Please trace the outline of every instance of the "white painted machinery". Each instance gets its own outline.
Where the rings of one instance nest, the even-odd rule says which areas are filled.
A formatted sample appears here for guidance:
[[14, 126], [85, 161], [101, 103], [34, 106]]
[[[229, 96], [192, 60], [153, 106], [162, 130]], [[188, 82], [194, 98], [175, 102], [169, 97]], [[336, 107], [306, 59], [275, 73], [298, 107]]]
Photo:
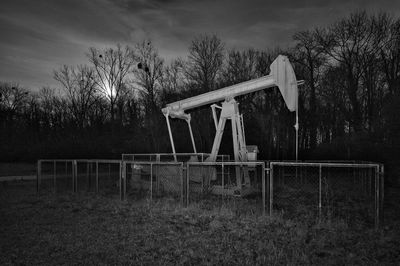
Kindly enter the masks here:
[[[211, 106], [216, 132], [210, 156], [205, 160], [211, 162], [215, 162], [218, 154], [225, 125], [227, 120], [231, 120], [233, 142], [234, 158], [236, 162], [248, 162], [248, 151], [246, 145], [243, 120], [243, 115], [240, 114], [238, 103], [235, 99], [235, 97], [277, 86], [281, 93], [287, 106], [290, 111], [296, 111], [296, 158], [297, 156], [298, 116], [297, 117], [298, 87], [298, 83], [293, 69], [287, 57], [280, 54], [273, 62], [270, 67], [270, 74], [262, 77], [237, 84], [178, 101], [168, 104], [162, 110], [163, 114], [165, 115], [172, 149], [174, 156], [176, 152], [170, 124], [169, 117], [183, 119], [187, 122], [188, 126], [194, 153], [198, 153], [196, 147], [190, 122], [191, 120], [191, 115], [185, 112], [195, 108], [211, 104]], [[243, 186], [250, 187], [250, 179], [246, 170], [236, 176], [237, 190], [241, 191]], [[221, 110], [219, 118], [216, 111], [217, 108]], [[217, 105], [218, 102], [222, 102], [221, 106]]]

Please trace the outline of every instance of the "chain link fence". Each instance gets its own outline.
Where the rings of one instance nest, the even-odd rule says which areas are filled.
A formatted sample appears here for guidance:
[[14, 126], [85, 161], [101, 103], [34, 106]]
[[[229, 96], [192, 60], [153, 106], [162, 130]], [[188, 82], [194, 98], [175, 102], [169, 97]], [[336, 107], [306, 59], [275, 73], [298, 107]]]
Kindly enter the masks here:
[[290, 217], [305, 218], [310, 215], [316, 217], [341, 219], [345, 220], [348, 224], [369, 225], [374, 224], [378, 226], [381, 221], [382, 215], [383, 197], [383, 166], [375, 163], [330, 163], [326, 162], [322, 163], [300, 162], [269, 162], [270, 174], [267, 183], [268, 190], [267, 205], [271, 213], [273, 210], [282, 212], [284, 216]]
[[122, 199], [131, 198], [137, 199], [140, 198], [146, 198], [151, 200], [162, 197], [168, 197], [176, 199], [183, 202], [184, 194], [183, 165], [182, 161], [178, 163], [172, 162], [149, 162], [127, 161], [122, 161], [122, 178], [123, 186]]
[[202, 208], [210, 209], [223, 206], [227, 207], [236, 212], [242, 213], [251, 212], [249, 213], [265, 212], [265, 164], [262, 162], [205, 162], [201, 163], [192, 162], [188, 162], [186, 166], [186, 176], [185, 180], [186, 190], [186, 204], [200, 204]]

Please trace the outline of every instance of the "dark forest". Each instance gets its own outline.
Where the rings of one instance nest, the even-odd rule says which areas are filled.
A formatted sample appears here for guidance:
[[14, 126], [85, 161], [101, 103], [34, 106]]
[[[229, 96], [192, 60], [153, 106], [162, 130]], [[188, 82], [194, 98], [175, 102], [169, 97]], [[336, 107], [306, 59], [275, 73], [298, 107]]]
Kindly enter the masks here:
[[[399, 178], [394, 174], [400, 162], [398, 154], [400, 146], [400, 19], [385, 13], [373, 14], [357, 12], [326, 27], [309, 29], [293, 35], [293, 46], [288, 48], [270, 47], [263, 50], [248, 49], [244, 50], [228, 49], [217, 35], [209, 33], [196, 36], [189, 45], [186, 58], [177, 58], [167, 63], [159, 54], [150, 39], [127, 46], [120, 44], [106, 48], [93, 47], [84, 55], [87, 59], [87, 65], [65, 66], [54, 70], [53, 75], [60, 87], [44, 87], [37, 92], [6, 80], [1, 82], [0, 124], [0, 160], [33, 162], [40, 158], [120, 158], [121, 153], [148, 153], [171, 152], [165, 120], [160, 108], [171, 102], [269, 74], [269, 66], [279, 53], [287, 55], [295, 68], [297, 79], [306, 81], [299, 89], [300, 144], [300, 160], [355, 160], [376, 161], [385, 163], [391, 182]], [[283, 159], [288, 160], [294, 159], [295, 149], [295, 114], [288, 111], [278, 89], [270, 89], [237, 98], [244, 117], [247, 143], [257, 145], [260, 150], [259, 158], [265, 160]], [[215, 131], [210, 110], [206, 107], [192, 112], [192, 125], [199, 152], [210, 152]], [[173, 121], [172, 125], [178, 152], [191, 152], [190, 137], [183, 121]], [[220, 153], [231, 153], [231, 138], [225, 136]]]

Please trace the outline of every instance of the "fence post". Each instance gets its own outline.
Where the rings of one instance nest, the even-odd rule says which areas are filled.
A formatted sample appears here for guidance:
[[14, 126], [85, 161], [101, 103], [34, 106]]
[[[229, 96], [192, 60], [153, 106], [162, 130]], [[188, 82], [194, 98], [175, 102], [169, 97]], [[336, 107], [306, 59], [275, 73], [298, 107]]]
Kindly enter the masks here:
[[87, 191], [90, 191], [90, 162], [88, 159], [86, 162], [86, 173], [87, 187]]
[[119, 185], [119, 189], [120, 199], [121, 201], [123, 200], [122, 189], [123, 191], [122, 186], [122, 180], [121, 169], [122, 167], [120, 162], [118, 166], [119, 170], [118, 174], [119, 180], [118, 179]]
[[189, 185], [190, 180], [189, 175], [190, 167], [190, 163], [187, 163], [186, 172], [186, 176], [187, 181], [186, 183], [187, 187], [187, 191], [186, 195], [187, 197], [186, 204], [188, 208], [189, 205], [189, 192], [190, 194], [189, 189], [190, 188]]
[[155, 170], [156, 184], [156, 192], [159, 193], [160, 191], [160, 187], [159, 172], [159, 165], [156, 164], [155, 166]]
[[56, 193], [56, 162], [54, 159], [53, 166], [53, 183], [54, 189], [53, 187], [53, 192]]
[[181, 191], [181, 196], [180, 198], [181, 204], [183, 207], [184, 188], [183, 173], [183, 162], [181, 162], [180, 165], [180, 175]]
[[75, 192], [75, 174], [74, 161], [71, 161], [71, 170], [72, 186], [72, 192]]
[[99, 179], [98, 174], [98, 161], [96, 161], [96, 172], [95, 176], [96, 180], [95, 179], [96, 185], [96, 193], [100, 192], [99, 191], [99, 182], [98, 177]]
[[94, 162], [92, 160], [90, 163], [90, 188], [92, 188], [92, 183], [94, 182], [92, 182], [94, 170], [93, 171], [94, 166]]
[[130, 168], [131, 174], [130, 179], [133, 180], [134, 180], [134, 167], [133, 169], [134, 165], [132, 162], [129, 167], [128, 165], [128, 168]]
[[262, 194], [263, 210], [263, 215], [265, 215], [266, 208], [265, 203], [265, 165], [264, 161], [261, 165], [262, 169]]
[[319, 216], [321, 217], [322, 201], [322, 164], [319, 164], [319, 202], [318, 206], [319, 210]]
[[274, 165], [272, 161], [270, 164], [270, 170], [269, 187], [269, 214], [272, 215], [273, 209], [273, 179], [274, 175], [273, 167]]
[[364, 194], [365, 196], [369, 196], [368, 190], [369, 186], [368, 173], [368, 168], [364, 168], [363, 174], [364, 184], [365, 182], [364, 190], [365, 190]]
[[126, 162], [123, 161], [124, 177], [124, 200], [128, 199], [127, 198], [126, 194], [127, 188], [127, 169]]
[[201, 167], [201, 192], [203, 196], [204, 193], [204, 167]]
[[124, 183], [125, 175], [125, 162], [121, 161], [119, 163], [119, 176], [120, 194], [120, 199], [121, 201], [125, 200], [125, 181]]
[[36, 185], [36, 189], [37, 191], [35, 192], [39, 193], [40, 188], [41, 174], [41, 168], [42, 164], [41, 160], [38, 160], [37, 165], [37, 172]]
[[153, 186], [153, 163], [150, 163], [150, 201], [152, 202]]
[[368, 183], [369, 181], [368, 190], [368, 196], [371, 196], [373, 188], [372, 183], [372, 168], [369, 168], [368, 171]]
[[73, 192], [76, 193], [78, 192], [78, 173], [77, 164], [77, 160], [74, 160], [73, 163], [73, 173], [74, 171], [73, 180]]
[[[225, 198], [225, 194], [226, 196], [225, 192], [225, 188], [224, 175], [224, 162], [222, 162], [222, 175], [221, 173], [222, 179], [222, 195], [221, 195], [224, 200]], [[223, 159], [223, 156], [222, 157]]]
[[379, 200], [380, 202], [380, 188], [379, 171], [379, 165], [375, 167], [375, 227], [378, 228], [379, 226], [380, 209], [380, 205]]

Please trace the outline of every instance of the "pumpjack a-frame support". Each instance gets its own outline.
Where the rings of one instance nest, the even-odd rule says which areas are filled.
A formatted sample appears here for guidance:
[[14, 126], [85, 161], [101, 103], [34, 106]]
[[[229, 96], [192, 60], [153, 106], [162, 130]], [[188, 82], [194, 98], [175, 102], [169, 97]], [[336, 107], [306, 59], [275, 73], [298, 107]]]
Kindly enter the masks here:
[[[223, 135], [227, 120], [231, 121], [234, 156], [234, 160], [237, 162], [248, 162], [244, 127], [243, 116], [239, 111], [239, 103], [232, 97], [224, 100], [221, 107], [215, 104], [211, 105], [214, 122], [216, 131], [210, 156], [204, 161], [209, 162], [215, 162], [219, 151]], [[235, 170], [236, 178], [236, 191], [241, 191], [243, 186], [249, 188], [251, 184], [247, 167], [241, 167], [237, 166]], [[184, 120], [187, 122], [194, 152], [196, 153], [196, 147], [190, 122], [191, 120], [190, 114], [185, 114]], [[169, 120], [169, 114], [165, 114], [170, 140], [172, 144], [172, 148], [175, 156], [175, 148], [173, 144], [174, 143]], [[208, 183], [211, 180], [215, 180], [216, 176], [215, 171], [208, 171], [207, 177], [206, 178]], [[217, 108], [221, 110], [219, 119], [216, 110]]]
[[[219, 151], [222, 139], [223, 134], [227, 120], [231, 120], [234, 156], [235, 162], [247, 162], [247, 152], [244, 129], [243, 118], [239, 111], [239, 104], [234, 98], [230, 98], [225, 100], [222, 104], [222, 108], [214, 104], [212, 106], [213, 116], [216, 129], [216, 132], [210, 157], [208, 157], [206, 161], [216, 161], [216, 157]], [[240, 167], [236, 167], [236, 183], [238, 190], [242, 190], [242, 185], [249, 187], [250, 185], [250, 179], [248, 174], [247, 167], [240, 171]], [[220, 108], [221, 111], [219, 119], [217, 119], [216, 108]]]

